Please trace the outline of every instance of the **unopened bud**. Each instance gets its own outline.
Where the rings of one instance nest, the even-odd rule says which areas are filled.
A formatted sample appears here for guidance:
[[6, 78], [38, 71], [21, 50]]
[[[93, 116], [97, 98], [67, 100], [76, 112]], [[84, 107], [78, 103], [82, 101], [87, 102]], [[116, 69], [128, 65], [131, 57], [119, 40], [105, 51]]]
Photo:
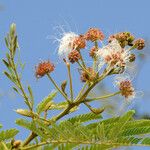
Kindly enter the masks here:
[[15, 110], [18, 114], [29, 117], [31, 117], [35, 116], [35, 114], [29, 110], [22, 109], [18, 109], [16, 110]]
[[17, 148], [21, 145], [21, 141], [19, 140], [17, 140], [13, 142], [13, 148]]
[[136, 58], [135, 55], [136, 54], [130, 54], [129, 59], [130, 62], [134, 62]]
[[145, 47], [145, 43], [144, 39], [137, 39], [134, 43], [134, 45], [137, 50], [141, 50]]

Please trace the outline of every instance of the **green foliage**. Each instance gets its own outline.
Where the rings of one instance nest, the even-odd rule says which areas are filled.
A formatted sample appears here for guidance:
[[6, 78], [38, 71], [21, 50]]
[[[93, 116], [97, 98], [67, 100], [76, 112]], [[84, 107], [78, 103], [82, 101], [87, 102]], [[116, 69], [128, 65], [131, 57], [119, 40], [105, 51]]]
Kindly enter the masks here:
[[52, 102], [51, 102], [55, 97], [57, 93], [57, 91], [54, 91], [52, 92], [38, 104], [36, 109], [38, 114], [39, 114], [44, 111], [49, 109], [49, 108], [52, 104]]
[[10, 129], [8, 130], [4, 130], [0, 132], [0, 142], [3, 141], [8, 140], [14, 137], [19, 131], [15, 129]]
[[[101, 115], [97, 115], [90, 113], [78, 115], [74, 117], [68, 119], [56, 124], [52, 124], [49, 128], [42, 120], [36, 119], [32, 122], [22, 120], [18, 120], [17, 123], [18, 124], [27, 128], [36, 133], [40, 136], [42, 140], [41, 142], [45, 142], [45, 149], [57, 149], [61, 150], [65, 149], [67, 150], [71, 149], [96, 150], [100, 149], [103, 150], [111, 148], [114, 148], [122, 146], [140, 146], [145, 145], [150, 146], [150, 138], [143, 138], [142, 134], [143, 135], [147, 134], [148, 136], [150, 133], [150, 120], [135, 120], [133, 119], [134, 111], [130, 111], [128, 112], [122, 116], [109, 119], [105, 120], [100, 120], [102, 119]], [[97, 120], [97, 122], [93, 123], [88, 122], [92, 120]]]
[[[91, 113], [81, 114], [71, 118], [67, 119], [67, 121], [71, 122], [73, 124], [79, 122], [80, 123], [87, 122], [91, 120], [101, 119], [102, 118], [101, 114], [97, 114], [99, 115], [89, 112]], [[63, 123], [65, 121], [64, 119]]]

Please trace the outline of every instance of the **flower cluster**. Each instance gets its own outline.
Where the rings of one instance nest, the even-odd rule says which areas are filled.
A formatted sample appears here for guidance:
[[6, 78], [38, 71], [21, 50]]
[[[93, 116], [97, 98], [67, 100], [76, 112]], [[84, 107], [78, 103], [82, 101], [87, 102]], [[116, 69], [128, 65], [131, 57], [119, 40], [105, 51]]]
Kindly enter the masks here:
[[35, 76], [38, 78], [42, 77], [47, 74], [53, 72], [55, 67], [54, 68], [54, 64], [53, 64], [49, 61], [42, 61], [44, 62], [40, 62], [36, 67]]
[[114, 34], [109, 37], [108, 42], [112, 42], [115, 38], [119, 43], [122, 48], [123, 48], [128, 45], [130, 45], [128, 46], [132, 45], [132, 43], [134, 40], [134, 36], [130, 34], [132, 33], [128, 32], [120, 32], [115, 34]]
[[[134, 53], [132, 53], [133, 48], [134, 49], [141, 50], [145, 47], [145, 41], [142, 39], [135, 39], [135, 37], [129, 32], [121, 32], [111, 35], [108, 39], [108, 44], [104, 45], [102, 42], [104, 39], [104, 34], [100, 29], [96, 28], [90, 28], [85, 34], [81, 34], [79, 35], [73, 32], [64, 33], [62, 37], [59, 41], [58, 54], [66, 61], [68, 65], [69, 62], [73, 64], [76, 63], [79, 65], [79, 69], [81, 70], [80, 74], [80, 78], [82, 82], [87, 82], [91, 84], [92, 83], [97, 82], [101, 79], [101, 75], [104, 79], [105, 76], [113, 74], [122, 74], [126, 69], [127, 68], [127, 64], [135, 61], [136, 57]], [[125, 79], [121, 79], [117, 84], [121, 93], [121, 95], [125, 97], [126, 98], [134, 97], [134, 89], [130, 80]], [[50, 61], [46, 61], [41, 63], [36, 67], [36, 77], [41, 77], [54, 71], [54, 66]], [[88, 43], [89, 41], [93, 43], [93, 45], [88, 52], [90, 57], [92, 58], [93, 64], [92, 66], [87, 66], [82, 55], [82, 51], [84, 51], [80, 49], [87, 49], [88, 47]], [[100, 75], [100, 70], [104, 70], [105, 71], [101, 74]]]
[[116, 77], [116, 79], [115, 83], [118, 87], [120, 91], [122, 96], [123, 96], [127, 99], [129, 100], [135, 97], [135, 90], [132, 84], [130, 77], [129, 77], [125, 75], [124, 76], [120, 76]]
[[104, 40], [104, 36], [103, 32], [99, 29], [95, 28], [90, 28], [85, 35], [85, 37], [87, 41], [90, 41], [95, 42], [93, 41], [102, 40], [100, 41]]

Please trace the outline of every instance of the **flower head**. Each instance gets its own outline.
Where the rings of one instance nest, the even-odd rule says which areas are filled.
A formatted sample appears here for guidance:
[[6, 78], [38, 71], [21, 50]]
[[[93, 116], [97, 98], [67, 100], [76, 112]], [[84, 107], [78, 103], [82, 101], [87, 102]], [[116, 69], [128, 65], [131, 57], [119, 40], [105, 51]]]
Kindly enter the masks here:
[[135, 98], [135, 93], [136, 95], [135, 90], [129, 77], [127, 76], [121, 76], [123, 77], [119, 76], [121, 77], [116, 78], [116, 82], [115, 82], [118, 87], [120, 91], [122, 96], [123, 96], [127, 99], [131, 99]]
[[64, 33], [63, 37], [60, 39], [60, 42], [58, 50], [58, 55], [59, 55], [66, 58], [68, 55], [73, 49], [73, 41], [79, 36], [73, 32], [67, 32], [69, 33]]
[[145, 43], [144, 39], [138, 39], [134, 41], [134, 44], [135, 48], [139, 49], [137, 50], [141, 50], [145, 47]]
[[134, 62], [136, 58], [135, 54], [130, 54], [129, 58], [129, 62]]
[[90, 51], [89, 53], [90, 57], [94, 58], [95, 56], [96, 58], [96, 52], [99, 50], [94, 46], [93, 46]]
[[100, 63], [104, 64], [105, 63], [113, 65], [111, 66], [116, 66], [125, 67], [127, 62], [129, 62], [130, 51], [128, 50], [123, 49], [120, 45], [118, 41], [115, 39], [113, 40], [112, 41], [112, 42], [102, 48], [98, 50], [97, 55], [100, 60]]
[[86, 40], [88, 40], [89, 42], [89, 40], [93, 42], [99, 40], [103, 41], [102, 40], [104, 39], [104, 35], [102, 31], [100, 29], [96, 28], [90, 28], [85, 35]]
[[43, 77], [44, 75], [49, 73], [53, 72], [55, 67], [54, 68], [54, 64], [53, 64], [49, 61], [44, 61], [40, 63], [36, 66], [36, 69], [35, 74], [37, 78]]
[[79, 50], [85, 48], [86, 45], [86, 41], [84, 36], [82, 35], [80, 35], [74, 39], [73, 42], [73, 48]]
[[132, 33], [129, 32], [119, 32], [119, 33], [112, 35], [109, 37], [108, 42], [112, 42], [114, 39], [118, 40], [119, 43], [122, 48], [123, 48], [127, 45], [132, 45], [133, 39], [134, 41], [134, 36], [130, 34]]
[[80, 53], [76, 50], [73, 50], [69, 53], [68, 58], [71, 63], [74, 63], [78, 61], [81, 57]]

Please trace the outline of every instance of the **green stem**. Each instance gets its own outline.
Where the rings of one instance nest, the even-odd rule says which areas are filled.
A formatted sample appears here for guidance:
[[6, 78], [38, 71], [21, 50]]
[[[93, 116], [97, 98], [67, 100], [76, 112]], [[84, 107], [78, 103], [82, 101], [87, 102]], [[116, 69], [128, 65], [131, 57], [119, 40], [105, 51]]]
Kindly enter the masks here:
[[90, 75], [90, 74], [86, 69], [86, 68], [81, 65], [79, 61], [77, 62], [78, 64], [81, 68], [83, 70], [88, 74]]
[[92, 98], [88, 98], [84, 101], [87, 102], [91, 102], [97, 100], [104, 99], [117, 95], [121, 93], [121, 91], [119, 91], [114, 93], [113, 93], [99, 97]]
[[11, 58], [12, 63], [12, 67], [14, 71], [16, 78], [17, 81], [19, 86], [16, 85], [20, 90], [21, 91], [26, 103], [27, 103], [28, 106], [31, 111], [32, 111], [33, 108], [31, 107], [28, 97], [25, 92], [21, 82], [18, 74], [17, 71], [14, 61], [14, 60], [15, 59]]
[[83, 66], [84, 66], [85, 69], [86, 67], [86, 66], [82, 56], [80, 51], [79, 49], [80, 57], [81, 61]]
[[87, 81], [83, 86], [76, 98], [76, 100], [79, 98], [84, 91], [87, 85], [88, 85]]
[[66, 95], [58, 86], [49, 74], [47, 74], [47, 78], [48, 77], [55, 87], [62, 95], [67, 101], [69, 104], [70, 102], [70, 101]]
[[73, 102], [73, 92], [72, 79], [70, 68], [70, 64], [68, 63], [66, 63], [68, 71], [68, 73], [70, 84], [70, 91], [71, 99]]
[[[93, 59], [93, 68], [96, 72], [97, 70], [97, 59], [96, 55]], [[98, 43], [99, 42], [95, 41], [95, 47], [98, 51]]]
[[2, 145], [4, 149], [5, 150], [9, 150], [4, 142], [0, 142], [0, 145]]

